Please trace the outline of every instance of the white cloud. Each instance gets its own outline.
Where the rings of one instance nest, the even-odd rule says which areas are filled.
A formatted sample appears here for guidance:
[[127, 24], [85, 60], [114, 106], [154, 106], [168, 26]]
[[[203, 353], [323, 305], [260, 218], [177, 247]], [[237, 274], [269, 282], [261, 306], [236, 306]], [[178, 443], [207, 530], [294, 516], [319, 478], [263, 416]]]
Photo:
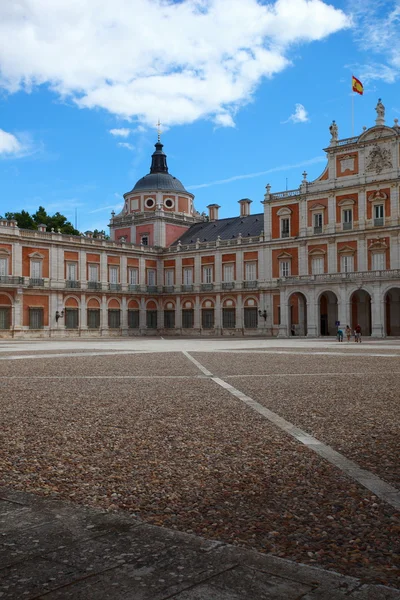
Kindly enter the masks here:
[[114, 129], [109, 130], [109, 131], [110, 134], [116, 137], [121, 137], [125, 138], [129, 136], [131, 133], [131, 129], [127, 128], [116, 128]]
[[120, 142], [117, 144], [120, 148], [121, 147], [125, 148], [131, 151], [134, 150], [134, 146], [132, 144], [125, 142]]
[[22, 154], [24, 150], [23, 146], [16, 136], [1, 129], [0, 130], [0, 156], [4, 155], [5, 156], [12, 156], [10, 155], [18, 156]]
[[308, 122], [309, 120], [308, 114], [305, 108], [302, 104], [298, 103], [296, 104], [295, 105], [295, 111], [287, 120], [282, 122], [283, 123], [293, 122], [294, 123], [301, 123]]
[[97, 0], [21, 0], [21, 2], [0, 2], [0, 85], [11, 93], [23, 89], [28, 91], [37, 85], [46, 84], [59, 95], [70, 97], [81, 107], [105, 109], [119, 117], [134, 119], [135, 123], [153, 127], [160, 115], [164, 126], [191, 122], [201, 118], [211, 118], [221, 125], [232, 126], [232, 116], [237, 108], [248, 102], [261, 79], [277, 74], [290, 64], [289, 54], [291, 45], [319, 40], [348, 26], [351, 20], [341, 11], [321, 0], [275, 0], [267, 4], [261, 0], [148, 0], [101, 2]]

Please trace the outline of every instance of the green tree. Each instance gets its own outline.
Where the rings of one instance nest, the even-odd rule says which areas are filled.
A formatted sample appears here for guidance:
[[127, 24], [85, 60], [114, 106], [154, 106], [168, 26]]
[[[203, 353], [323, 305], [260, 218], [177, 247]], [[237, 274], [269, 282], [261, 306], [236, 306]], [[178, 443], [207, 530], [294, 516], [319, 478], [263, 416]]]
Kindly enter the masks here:
[[95, 229], [93, 232], [93, 237], [96, 238], [100, 236], [98, 235], [103, 235], [104, 237], [104, 239], [108, 240], [111, 238], [105, 232], [105, 230], [99, 230]]
[[56, 232], [60, 229], [61, 233], [73, 235], [80, 235], [80, 232], [74, 228], [70, 221], [63, 215], [59, 212], [57, 212], [53, 215], [48, 215], [46, 209], [40, 205], [38, 210], [31, 215], [26, 211], [22, 210], [21, 212], [8, 212], [4, 214], [7, 219], [15, 219], [17, 222], [20, 228], [37, 230], [39, 224], [46, 225], [46, 230], [50, 232], [53, 228]]
[[37, 229], [36, 223], [34, 221], [31, 215], [27, 211], [23, 210], [20, 212], [5, 212], [5, 218], [10, 220], [15, 219], [19, 227], [26, 229]]

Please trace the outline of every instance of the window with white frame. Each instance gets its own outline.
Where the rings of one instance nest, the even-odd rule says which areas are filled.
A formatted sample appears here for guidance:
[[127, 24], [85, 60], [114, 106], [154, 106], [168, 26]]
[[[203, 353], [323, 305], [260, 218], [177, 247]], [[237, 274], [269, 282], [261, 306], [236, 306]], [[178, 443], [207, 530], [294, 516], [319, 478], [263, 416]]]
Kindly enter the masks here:
[[290, 276], [290, 261], [283, 260], [281, 261], [280, 262], [280, 276], [282, 277], [286, 277]]
[[247, 261], [246, 263], [245, 261], [245, 280], [248, 281], [256, 281], [257, 279], [257, 263], [255, 262], [251, 262]]
[[352, 255], [342, 255], [341, 258], [341, 272], [347, 273], [350, 272], [354, 272], [354, 256]]
[[226, 282], [233, 282], [234, 280], [234, 265], [232, 264], [224, 264], [223, 267], [223, 281]]
[[156, 270], [154, 269], [147, 269], [147, 285], [150, 286], [155, 286], [156, 284]]
[[323, 274], [324, 272], [324, 257], [322, 256], [316, 256], [312, 258], [311, 262], [311, 266], [312, 274]]
[[98, 282], [99, 280], [99, 265], [95, 264], [89, 264], [89, 272], [88, 270], [89, 277], [89, 281], [92, 282]]
[[193, 283], [193, 267], [184, 267], [183, 270], [183, 284], [186, 285], [192, 285]]
[[207, 266], [203, 266], [203, 283], [207, 284], [208, 283], [212, 283], [213, 281], [213, 267], [209, 265], [205, 265]]
[[382, 204], [377, 204], [375, 205], [374, 206], [374, 226], [383, 226], [384, 224], [384, 205]]
[[174, 269], [166, 269], [165, 272], [165, 286], [174, 286]]
[[42, 260], [38, 259], [31, 259], [30, 266], [30, 277], [33, 279], [38, 279], [42, 278]]
[[69, 281], [77, 281], [78, 277], [77, 274], [78, 270], [78, 266], [76, 262], [68, 262], [66, 265], [66, 279]]
[[1, 257], [0, 255], [0, 277], [3, 276], [7, 276], [8, 274], [8, 258], [6, 257]]
[[376, 252], [372, 254], [372, 269], [373, 271], [384, 270], [386, 267], [386, 256], [384, 252]]
[[139, 269], [134, 267], [130, 267], [129, 269], [128, 267], [128, 281], [129, 285], [138, 285], [139, 281]]
[[112, 284], [117, 284], [119, 281], [119, 267], [117, 266], [109, 266], [109, 282]]
[[314, 213], [313, 218], [313, 224], [314, 232], [315, 234], [322, 233], [323, 218], [323, 214], [321, 213]]
[[353, 217], [353, 212], [352, 208], [346, 208], [342, 210], [342, 219], [343, 229], [346, 230], [352, 229]]
[[281, 238], [291, 237], [290, 236], [290, 219], [287, 217], [283, 217], [285, 218], [281, 218], [280, 223]]
[[141, 244], [145, 246], [149, 245], [149, 236], [147, 235], [143, 235], [141, 238]]

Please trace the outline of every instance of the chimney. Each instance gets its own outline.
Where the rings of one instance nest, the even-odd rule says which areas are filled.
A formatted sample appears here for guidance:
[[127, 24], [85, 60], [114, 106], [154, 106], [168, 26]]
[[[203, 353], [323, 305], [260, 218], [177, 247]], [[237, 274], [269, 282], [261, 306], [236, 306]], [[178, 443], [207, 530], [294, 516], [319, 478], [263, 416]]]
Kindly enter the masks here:
[[85, 236], [88, 238], [93, 238], [93, 232], [89, 230], [85, 232]]
[[218, 204], [211, 204], [206, 207], [209, 209], [209, 220], [212, 221], [218, 220], [218, 211], [220, 207]]
[[245, 217], [250, 215], [250, 204], [253, 202], [249, 199], [247, 198], [237, 201], [240, 205], [240, 215], [241, 217]]
[[46, 232], [46, 226], [47, 228], [46, 224], [39, 224], [38, 227], [38, 231], [41, 232]]

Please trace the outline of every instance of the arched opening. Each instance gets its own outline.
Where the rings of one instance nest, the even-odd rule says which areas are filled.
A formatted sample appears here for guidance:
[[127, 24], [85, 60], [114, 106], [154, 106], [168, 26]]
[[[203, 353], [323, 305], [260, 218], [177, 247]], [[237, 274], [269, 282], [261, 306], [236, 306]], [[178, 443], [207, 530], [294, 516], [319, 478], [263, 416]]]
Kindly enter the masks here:
[[11, 299], [8, 295], [4, 294], [0, 294], [0, 330], [7, 330], [11, 328], [12, 324], [12, 303]]
[[95, 298], [90, 298], [87, 302], [87, 323], [88, 329], [100, 329], [100, 303], [99, 299]]
[[307, 301], [305, 295], [299, 292], [294, 292], [289, 298], [288, 306], [289, 312], [288, 316], [289, 332], [291, 336], [307, 336]]
[[400, 336], [400, 288], [392, 288], [388, 290], [385, 296], [385, 316], [386, 336]]
[[351, 328], [354, 330], [358, 323], [361, 326], [362, 336], [371, 336], [371, 296], [367, 291], [360, 289], [353, 293], [351, 297]]
[[66, 329], [77, 329], [79, 326], [79, 306], [77, 298], [70, 297], [65, 300], [65, 304], [64, 319]]
[[331, 291], [326, 291], [321, 294], [319, 301], [319, 324], [320, 328], [319, 332], [321, 336], [331, 336], [336, 335], [336, 323], [338, 320], [338, 302], [336, 294]]

